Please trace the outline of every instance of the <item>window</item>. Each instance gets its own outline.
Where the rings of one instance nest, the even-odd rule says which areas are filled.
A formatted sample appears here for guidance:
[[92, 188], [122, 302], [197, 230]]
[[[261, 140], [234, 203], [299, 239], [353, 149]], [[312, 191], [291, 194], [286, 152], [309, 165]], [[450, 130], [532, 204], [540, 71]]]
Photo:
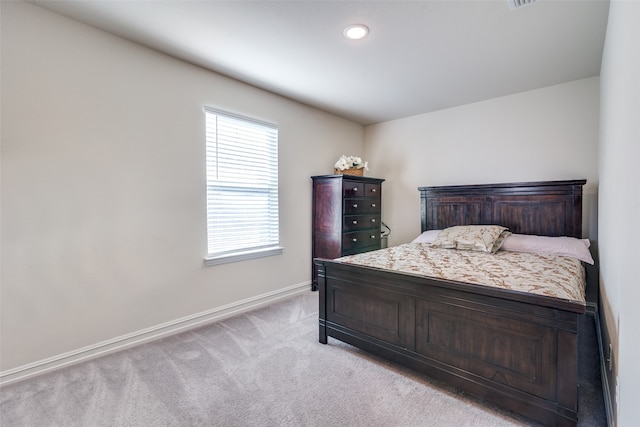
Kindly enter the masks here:
[[275, 125], [215, 110], [206, 107], [206, 150], [208, 254], [206, 260], [207, 266], [282, 253], [279, 238], [278, 189], [278, 129]]

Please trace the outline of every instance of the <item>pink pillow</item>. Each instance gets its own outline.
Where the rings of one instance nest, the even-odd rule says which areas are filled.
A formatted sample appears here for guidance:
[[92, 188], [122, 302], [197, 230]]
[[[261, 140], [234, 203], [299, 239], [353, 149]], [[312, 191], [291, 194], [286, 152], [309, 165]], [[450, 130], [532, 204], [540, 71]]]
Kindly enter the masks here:
[[565, 236], [559, 237], [554, 237], [516, 234], [512, 234], [504, 240], [500, 250], [519, 252], [527, 252], [568, 256], [578, 259], [589, 264], [593, 265], [594, 261], [589, 250], [590, 243], [588, 239], [579, 239]]

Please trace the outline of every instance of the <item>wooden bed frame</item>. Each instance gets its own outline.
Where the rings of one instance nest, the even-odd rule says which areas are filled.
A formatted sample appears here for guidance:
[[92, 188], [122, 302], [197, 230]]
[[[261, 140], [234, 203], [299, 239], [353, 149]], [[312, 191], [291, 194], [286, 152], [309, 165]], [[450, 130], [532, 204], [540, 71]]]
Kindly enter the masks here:
[[[319, 341], [325, 344], [332, 337], [426, 374], [501, 407], [550, 426], [575, 426], [577, 422], [577, 327], [579, 318], [585, 311], [585, 305], [543, 296], [388, 271], [382, 269], [344, 264], [330, 260], [315, 259], [319, 278]], [[495, 224], [507, 226], [513, 233], [581, 237], [582, 221], [582, 190], [585, 180], [436, 187], [420, 187], [422, 222], [422, 231], [471, 224]]]

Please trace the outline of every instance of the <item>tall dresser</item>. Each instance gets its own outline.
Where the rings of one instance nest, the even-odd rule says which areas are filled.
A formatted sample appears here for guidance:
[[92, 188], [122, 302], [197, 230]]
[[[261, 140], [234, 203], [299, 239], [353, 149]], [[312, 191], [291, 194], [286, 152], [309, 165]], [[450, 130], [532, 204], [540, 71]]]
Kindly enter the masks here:
[[375, 250], [381, 248], [381, 186], [384, 179], [347, 175], [311, 176], [313, 183], [312, 216], [312, 290], [318, 290], [317, 272], [313, 262], [313, 258], [337, 258], [342, 256]]

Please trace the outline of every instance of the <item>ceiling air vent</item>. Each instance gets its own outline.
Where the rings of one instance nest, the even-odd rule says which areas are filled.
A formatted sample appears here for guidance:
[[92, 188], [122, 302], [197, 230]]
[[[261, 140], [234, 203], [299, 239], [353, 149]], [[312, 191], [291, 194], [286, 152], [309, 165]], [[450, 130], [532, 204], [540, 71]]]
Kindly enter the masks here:
[[532, 4], [537, 0], [508, 0], [508, 3], [511, 10], [515, 10]]

